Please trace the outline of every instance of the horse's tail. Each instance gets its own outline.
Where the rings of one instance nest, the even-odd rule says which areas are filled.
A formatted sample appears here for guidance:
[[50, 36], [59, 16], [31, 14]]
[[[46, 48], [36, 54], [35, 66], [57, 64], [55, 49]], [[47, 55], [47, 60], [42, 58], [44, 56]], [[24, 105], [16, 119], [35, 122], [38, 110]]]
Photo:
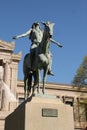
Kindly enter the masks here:
[[31, 54], [27, 53], [24, 58], [23, 63], [23, 73], [25, 74], [29, 68], [30, 64], [30, 55]]

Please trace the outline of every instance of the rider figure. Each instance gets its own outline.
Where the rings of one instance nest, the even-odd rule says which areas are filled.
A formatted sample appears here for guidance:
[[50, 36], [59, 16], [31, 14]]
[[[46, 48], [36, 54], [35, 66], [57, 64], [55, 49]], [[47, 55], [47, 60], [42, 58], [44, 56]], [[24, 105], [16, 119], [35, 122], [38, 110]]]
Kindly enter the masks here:
[[[35, 56], [37, 52], [37, 48], [39, 44], [40, 44], [43, 37], [43, 33], [41, 29], [40, 30], [40, 26], [38, 22], [34, 22], [36, 23], [33, 23], [31, 33], [30, 31], [29, 39], [30, 39], [32, 43], [30, 49], [30, 54], [31, 66], [31, 70], [34, 68], [35, 58]], [[31, 72], [31, 73], [32, 73], [33, 72]]]
[[[43, 31], [42, 31], [38, 22], [34, 22], [32, 26], [27, 32], [17, 36], [14, 36], [13, 39], [17, 39], [22, 37], [29, 36], [29, 40], [30, 39], [32, 43], [30, 49], [30, 55], [31, 69], [30, 73], [32, 73], [32, 69], [34, 68], [34, 64], [36, 52], [36, 49], [41, 42], [41, 41], [43, 37]], [[52, 58], [50, 54], [47, 54], [50, 56], [48, 57], [49, 63], [48, 74], [50, 75], [54, 75], [51, 70], [52, 62]]]

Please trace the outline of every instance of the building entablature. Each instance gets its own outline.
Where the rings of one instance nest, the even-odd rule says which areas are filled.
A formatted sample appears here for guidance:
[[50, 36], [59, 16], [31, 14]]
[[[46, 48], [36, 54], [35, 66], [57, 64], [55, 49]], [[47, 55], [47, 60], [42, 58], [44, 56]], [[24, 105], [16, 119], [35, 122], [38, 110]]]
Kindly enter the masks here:
[[13, 52], [15, 47], [15, 46], [14, 42], [10, 43], [2, 40], [0, 40], [0, 51], [8, 51]]
[[2, 40], [0, 40], [0, 60], [3, 60], [3, 63], [9, 62], [8, 63], [13, 61], [17, 61], [17, 62], [21, 60], [22, 53], [20, 51], [18, 54], [14, 54], [13, 52], [15, 47], [15, 43], [14, 42], [10, 43]]

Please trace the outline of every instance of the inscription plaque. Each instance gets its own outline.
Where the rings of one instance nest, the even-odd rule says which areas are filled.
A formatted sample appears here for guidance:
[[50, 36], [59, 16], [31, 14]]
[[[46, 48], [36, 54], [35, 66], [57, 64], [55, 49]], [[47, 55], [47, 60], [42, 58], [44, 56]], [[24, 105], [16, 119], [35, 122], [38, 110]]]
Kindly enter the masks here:
[[42, 111], [42, 116], [45, 117], [58, 117], [58, 110], [57, 109], [47, 108], [43, 108]]

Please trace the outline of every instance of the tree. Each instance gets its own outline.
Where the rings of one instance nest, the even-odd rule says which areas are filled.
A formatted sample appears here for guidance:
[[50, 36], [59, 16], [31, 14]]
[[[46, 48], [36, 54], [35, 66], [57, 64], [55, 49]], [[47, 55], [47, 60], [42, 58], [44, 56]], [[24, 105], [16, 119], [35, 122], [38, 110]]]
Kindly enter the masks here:
[[78, 69], [76, 74], [73, 80], [72, 84], [75, 86], [77, 86], [82, 87], [87, 86], [87, 56], [85, 56], [82, 63]]

